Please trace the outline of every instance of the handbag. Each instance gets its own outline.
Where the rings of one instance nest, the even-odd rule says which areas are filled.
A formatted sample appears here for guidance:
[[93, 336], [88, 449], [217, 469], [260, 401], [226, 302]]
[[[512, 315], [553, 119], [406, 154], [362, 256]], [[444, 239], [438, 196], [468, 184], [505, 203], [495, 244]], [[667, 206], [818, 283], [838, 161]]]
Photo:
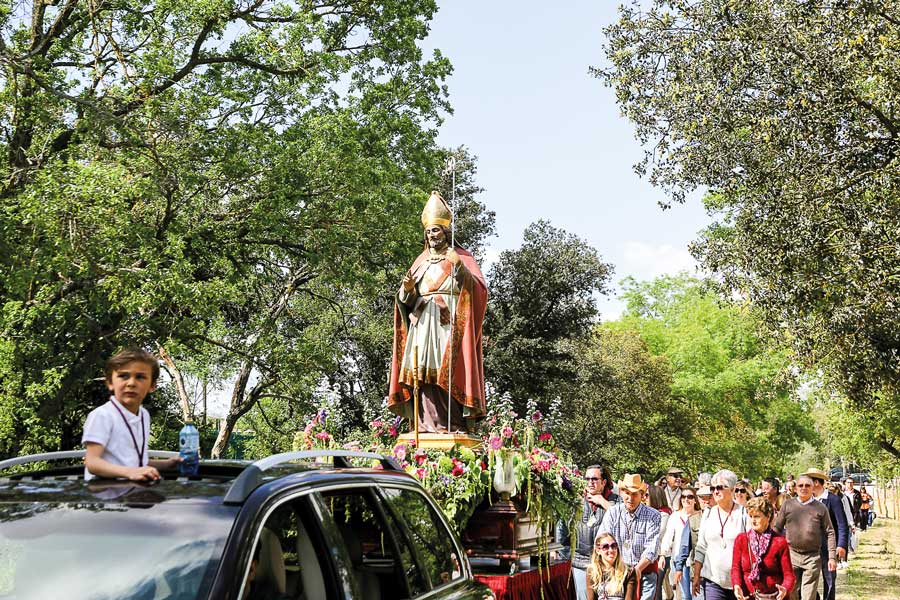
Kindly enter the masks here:
[[754, 594], [754, 600], [776, 600], [778, 596], [778, 593], [764, 593], [756, 591]]

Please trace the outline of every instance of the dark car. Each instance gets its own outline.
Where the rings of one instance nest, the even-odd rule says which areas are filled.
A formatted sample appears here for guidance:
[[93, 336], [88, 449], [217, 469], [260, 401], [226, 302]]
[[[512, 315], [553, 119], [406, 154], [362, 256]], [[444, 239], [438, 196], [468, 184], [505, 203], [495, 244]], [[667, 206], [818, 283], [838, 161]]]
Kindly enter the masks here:
[[848, 477], [853, 479], [856, 485], [863, 485], [873, 483], [869, 473], [865, 472], [858, 472], [856, 473], [851, 473]]
[[[5, 600], [120, 600], [234, 600], [401, 599], [421, 597], [458, 600], [493, 599], [490, 589], [474, 581], [465, 552], [431, 497], [393, 459], [375, 454], [344, 451], [306, 452], [278, 454], [254, 463], [231, 461], [202, 461], [199, 476], [187, 478], [165, 473], [162, 481], [151, 484], [114, 480], [83, 480], [83, 465], [12, 474], [0, 479], [0, 599]], [[40, 461], [77, 457], [84, 453], [70, 452], [13, 459], [0, 463], [0, 470]]]

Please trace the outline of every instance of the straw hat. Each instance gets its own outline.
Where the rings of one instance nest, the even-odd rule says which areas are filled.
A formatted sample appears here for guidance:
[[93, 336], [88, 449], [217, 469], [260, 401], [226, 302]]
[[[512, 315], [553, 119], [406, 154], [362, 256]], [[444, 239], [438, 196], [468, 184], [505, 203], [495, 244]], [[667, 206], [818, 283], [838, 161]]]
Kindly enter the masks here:
[[801, 475], [806, 476], [812, 479], [818, 479], [824, 482], [829, 481], [829, 477], [825, 473], [820, 470], [816, 468], [810, 468], [805, 472]]
[[618, 482], [617, 487], [621, 490], [625, 490], [632, 493], [645, 491], [645, 483], [643, 482], [640, 474], [624, 474], [623, 479]]

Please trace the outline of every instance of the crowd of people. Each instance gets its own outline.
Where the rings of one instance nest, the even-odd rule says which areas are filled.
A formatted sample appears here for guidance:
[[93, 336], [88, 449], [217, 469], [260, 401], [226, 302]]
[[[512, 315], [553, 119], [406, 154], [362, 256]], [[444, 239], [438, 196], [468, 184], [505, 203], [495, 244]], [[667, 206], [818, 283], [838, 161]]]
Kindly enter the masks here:
[[557, 526], [557, 540], [563, 547], [562, 556], [570, 558], [577, 600], [835, 600], [836, 569], [846, 566], [849, 552], [854, 551], [857, 537], [870, 523], [873, 500], [864, 486], [858, 491], [852, 478], [833, 484], [821, 470], [810, 469], [796, 478], [789, 476], [783, 486], [775, 477], [764, 478], [755, 486], [726, 468], [713, 474], [701, 473], [693, 483], [674, 467], [657, 481], [646, 483], [639, 474], [626, 474], [616, 483], [607, 467], [591, 464], [584, 472], [586, 492], [572, 532], [562, 523]]

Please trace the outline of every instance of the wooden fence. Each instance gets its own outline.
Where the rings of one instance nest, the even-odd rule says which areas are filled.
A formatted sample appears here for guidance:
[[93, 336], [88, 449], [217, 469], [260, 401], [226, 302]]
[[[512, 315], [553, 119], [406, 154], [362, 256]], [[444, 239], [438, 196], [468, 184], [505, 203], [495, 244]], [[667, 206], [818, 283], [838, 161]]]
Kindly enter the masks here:
[[882, 518], [897, 519], [900, 514], [900, 494], [898, 494], [898, 485], [900, 485], [900, 478], [896, 478], [883, 482], [880, 481], [877, 486], [865, 486], [869, 490], [875, 501], [875, 509], [877, 517]]

